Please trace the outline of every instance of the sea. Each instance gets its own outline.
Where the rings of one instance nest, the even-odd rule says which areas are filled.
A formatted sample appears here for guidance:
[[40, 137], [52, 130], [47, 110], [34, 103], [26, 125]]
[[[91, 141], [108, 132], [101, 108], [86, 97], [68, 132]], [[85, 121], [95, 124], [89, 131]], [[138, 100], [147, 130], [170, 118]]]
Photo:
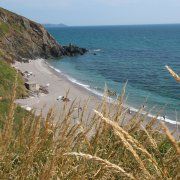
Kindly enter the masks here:
[[50, 65], [60, 73], [66, 76], [69, 80], [78, 85], [99, 96], [103, 95], [105, 84], [112, 91], [116, 91], [119, 95], [126, 82], [126, 105], [136, 111], [143, 106], [146, 108], [146, 111], [153, 115], [159, 114], [161, 120], [164, 115], [166, 121], [175, 124], [177, 120], [180, 123], [180, 84], [175, 81], [166, 70], [165, 65], [169, 65], [178, 74], [180, 74], [180, 25], [176, 24], [174, 25], [142, 25], [120, 26], [99, 26], [75, 27], [47, 28], [48, 32], [53, 35], [58, 42], [63, 45], [74, 44], [80, 47], [86, 48], [89, 50], [84, 56], [66, 57], [62, 59], [49, 60]]

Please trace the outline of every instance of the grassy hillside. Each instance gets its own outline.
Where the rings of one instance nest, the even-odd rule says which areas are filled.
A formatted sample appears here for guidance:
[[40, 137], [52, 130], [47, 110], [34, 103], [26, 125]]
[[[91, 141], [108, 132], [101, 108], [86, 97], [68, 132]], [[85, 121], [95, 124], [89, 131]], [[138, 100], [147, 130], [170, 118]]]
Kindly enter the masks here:
[[[19, 73], [17, 74], [16, 70], [10, 66], [10, 64], [0, 60], [0, 118], [4, 118], [7, 115], [11, 102], [12, 95], [13, 91], [13, 87], [15, 83], [16, 75], [17, 77], [17, 83], [16, 94], [16, 98], [22, 98], [26, 96], [27, 96], [27, 91], [25, 87], [24, 86], [24, 82], [20, 74]], [[22, 108], [18, 107], [17, 106], [15, 113], [15, 119], [17, 119], [18, 120], [25, 112]]]
[[17, 71], [13, 68], [7, 63], [0, 60], [0, 96], [1, 96], [5, 99], [9, 99], [12, 92], [13, 86], [15, 82], [15, 79], [16, 75], [18, 76], [17, 79], [17, 97], [23, 97], [27, 95], [27, 92], [24, 86], [24, 82], [20, 74], [19, 73], [17, 74]]
[[14, 107], [12, 102], [9, 108], [9, 112], [6, 118], [0, 120], [2, 127], [0, 134], [0, 155], [1, 159], [0, 164], [0, 175], [1, 179], [43, 179], [68, 180], [75, 179], [79, 180], [83, 179], [116, 180], [123, 179], [127, 180], [131, 179], [146, 180], [156, 179], [161, 180], [174, 180], [179, 179], [180, 151], [179, 144], [174, 138], [171, 133], [163, 124], [159, 124], [156, 118], [152, 118], [146, 125], [144, 122], [147, 117], [139, 112], [128, 121], [125, 121], [127, 113], [122, 107], [123, 95], [117, 99], [117, 104], [111, 107], [104, 100], [88, 118], [84, 116], [87, 112], [87, 101], [77, 117], [76, 107], [74, 102], [69, 106], [65, 103], [61, 110], [58, 122], [54, 119], [53, 110], [50, 110], [46, 118], [40, 117], [33, 117], [30, 115], [22, 115], [17, 124], [14, 120]]

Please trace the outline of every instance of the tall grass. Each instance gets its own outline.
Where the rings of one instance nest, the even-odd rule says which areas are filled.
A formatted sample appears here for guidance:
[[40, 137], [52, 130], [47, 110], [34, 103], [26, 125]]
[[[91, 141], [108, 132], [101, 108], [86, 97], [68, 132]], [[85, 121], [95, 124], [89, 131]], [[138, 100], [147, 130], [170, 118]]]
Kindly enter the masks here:
[[57, 121], [52, 108], [44, 119], [43, 115], [35, 116], [31, 113], [22, 117], [18, 124], [14, 122], [14, 115], [15, 107], [14, 100], [16, 92], [14, 85], [14, 91], [8, 113], [5, 119], [0, 119], [2, 126], [0, 133], [0, 179], [68, 179], [159, 179], [179, 179], [179, 166], [180, 168], [179, 160], [180, 150], [179, 143], [165, 125], [158, 122], [157, 118], [153, 118], [146, 122], [147, 116], [141, 114], [141, 111], [130, 117], [123, 105], [125, 89], [121, 96], [117, 98], [116, 103], [110, 106], [107, 101], [106, 96], [103, 99], [102, 103], [97, 105], [97, 107], [89, 116], [85, 116], [88, 112], [88, 103], [85, 103], [83, 109], [78, 116], [77, 112], [76, 99], [69, 107], [66, 102], [60, 112], [59, 118]]
[[166, 68], [169, 72], [172, 77], [178, 82], [180, 82], [180, 76], [173, 71], [169, 66], [165, 66]]

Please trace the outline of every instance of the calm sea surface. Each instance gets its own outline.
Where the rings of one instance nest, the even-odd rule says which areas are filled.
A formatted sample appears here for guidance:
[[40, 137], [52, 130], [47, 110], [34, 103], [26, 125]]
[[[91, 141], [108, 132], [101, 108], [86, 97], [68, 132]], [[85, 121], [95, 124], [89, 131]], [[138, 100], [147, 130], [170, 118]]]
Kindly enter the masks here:
[[84, 27], [49, 28], [48, 30], [56, 39], [61, 44], [66, 45], [70, 42], [79, 46], [89, 49], [89, 52], [83, 56], [71, 57], [66, 57], [59, 61], [56, 60], [50, 61], [50, 64], [63, 73], [72, 81], [97, 94], [102, 94], [106, 82], [110, 90], [120, 91], [124, 83], [128, 80], [127, 91], [127, 104], [132, 107], [137, 109], [143, 104], [148, 107], [147, 110], [149, 110], [155, 106], [151, 113], [155, 114], [162, 109], [165, 109], [161, 114], [172, 120], [180, 119], [180, 84], [175, 82], [175, 81], [168, 73], [165, 68], [165, 65], [169, 65], [180, 75], [180, 25], [146, 25], [144, 26], [118, 26]]

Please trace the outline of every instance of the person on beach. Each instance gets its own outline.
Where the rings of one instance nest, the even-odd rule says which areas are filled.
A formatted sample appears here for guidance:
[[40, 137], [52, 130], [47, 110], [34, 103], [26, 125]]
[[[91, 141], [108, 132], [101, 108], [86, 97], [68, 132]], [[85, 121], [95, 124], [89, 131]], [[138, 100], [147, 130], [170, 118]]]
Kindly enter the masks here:
[[68, 98], [63, 96], [61, 99], [63, 102], [69, 102], [71, 100]]
[[62, 102], [63, 101], [65, 97], [63, 95], [61, 98]]
[[80, 116], [80, 112], [82, 112], [82, 107], [79, 107], [78, 110], [78, 118]]
[[128, 108], [128, 113], [131, 114], [131, 110], [129, 109]]
[[166, 118], [165, 114], [163, 117], [164, 121]]

